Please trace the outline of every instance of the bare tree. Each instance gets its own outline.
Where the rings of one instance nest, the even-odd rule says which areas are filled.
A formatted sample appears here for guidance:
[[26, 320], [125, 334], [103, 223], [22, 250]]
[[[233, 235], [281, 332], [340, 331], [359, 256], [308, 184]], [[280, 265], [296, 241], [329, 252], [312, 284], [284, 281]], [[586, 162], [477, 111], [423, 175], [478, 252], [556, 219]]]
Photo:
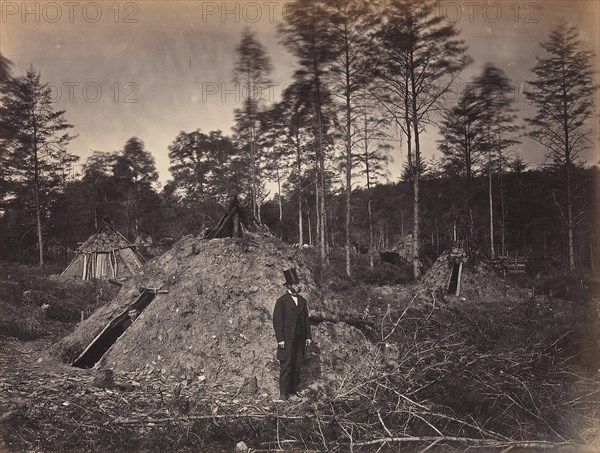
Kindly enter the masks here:
[[463, 41], [457, 38], [458, 32], [452, 24], [447, 23], [443, 17], [437, 13], [436, 5], [433, 1], [401, 0], [393, 0], [387, 3], [383, 16], [385, 17], [379, 33], [380, 43], [378, 54], [381, 58], [379, 62], [379, 75], [384, 85], [384, 94], [380, 98], [384, 106], [394, 117], [407, 137], [409, 173], [413, 188], [413, 270], [415, 278], [420, 275], [419, 245], [419, 231], [420, 221], [419, 202], [420, 177], [424, 166], [422, 155], [420, 136], [431, 122], [431, 114], [439, 108], [443, 96], [449, 89], [461, 70], [471, 61], [466, 54], [466, 46]]
[[356, 154], [355, 159], [358, 163], [360, 170], [359, 174], [364, 177], [367, 191], [367, 208], [369, 231], [369, 256], [370, 266], [374, 268], [374, 247], [373, 202], [372, 189], [377, 179], [385, 177], [387, 172], [386, 167], [390, 160], [389, 151], [392, 147], [386, 141], [387, 137], [384, 131], [389, 124], [388, 119], [375, 116], [373, 111], [368, 104], [361, 106], [363, 124], [361, 130], [362, 152]]
[[333, 97], [339, 101], [339, 108], [338, 112], [343, 119], [338, 123], [344, 144], [345, 200], [345, 237], [346, 275], [351, 276], [351, 263], [350, 259], [351, 243], [351, 212], [352, 176], [354, 165], [354, 150], [361, 128], [357, 123], [360, 116], [359, 105], [362, 92], [369, 81], [368, 74], [369, 61], [367, 57], [369, 46], [369, 30], [371, 30], [371, 12], [365, 2], [361, 0], [331, 0], [327, 3], [330, 26], [330, 42], [334, 50], [335, 56], [331, 63], [329, 73], [330, 90]]

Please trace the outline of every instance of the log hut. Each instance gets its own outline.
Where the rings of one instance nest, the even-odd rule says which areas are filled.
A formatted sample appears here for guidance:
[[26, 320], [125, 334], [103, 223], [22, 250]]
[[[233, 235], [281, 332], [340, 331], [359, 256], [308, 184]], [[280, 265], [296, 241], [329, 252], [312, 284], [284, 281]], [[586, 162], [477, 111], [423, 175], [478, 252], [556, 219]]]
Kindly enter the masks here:
[[59, 278], [64, 280], [73, 279], [89, 280], [94, 279], [109, 279], [120, 280], [136, 274], [144, 263], [144, 258], [140, 255], [135, 246], [131, 243], [109, 223], [105, 221], [102, 227], [85, 242], [79, 249], [76, 256], [62, 273]]

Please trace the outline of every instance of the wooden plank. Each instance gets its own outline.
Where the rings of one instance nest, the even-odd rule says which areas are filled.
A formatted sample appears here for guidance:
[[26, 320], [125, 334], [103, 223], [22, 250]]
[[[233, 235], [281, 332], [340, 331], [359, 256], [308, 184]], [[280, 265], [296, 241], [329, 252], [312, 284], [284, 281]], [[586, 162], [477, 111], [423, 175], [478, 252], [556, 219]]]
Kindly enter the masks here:
[[127, 309], [114, 318], [103, 328], [101, 332], [97, 335], [93, 339], [79, 356], [72, 362], [71, 366], [75, 366], [74, 364], [78, 362], [82, 358], [84, 357], [87, 352], [91, 349], [97, 340], [99, 340], [104, 333], [115, 325], [119, 320], [119, 318], [127, 314], [129, 309]]
[[112, 261], [112, 256], [111, 252], [108, 252], [107, 255], [108, 261], [110, 265], [111, 277], [114, 278], [115, 278], [115, 272]]
[[124, 309], [121, 313], [116, 316], [110, 321], [105, 326], [98, 335], [96, 335], [93, 339], [79, 356], [72, 362], [72, 366], [85, 356], [85, 355], [101, 337], [105, 332], [111, 328], [120, 321], [123, 316], [127, 315], [130, 308], [135, 306], [142, 298], [146, 296], [146, 289], [144, 289], [138, 296], [135, 301]]
[[86, 280], [87, 268], [87, 254], [83, 254], [83, 265], [82, 276], [82, 280]]
[[460, 294], [461, 281], [462, 273], [463, 262], [461, 261], [460, 260], [459, 266], [458, 275], [456, 292], [456, 296], [459, 296]]
[[114, 250], [113, 249], [112, 253], [114, 260], [114, 276], [115, 280], [117, 278], [119, 269], [118, 264], [118, 260]]
[[104, 265], [103, 254], [101, 253], [97, 253], [96, 256], [97, 269], [96, 274], [97, 278], [103, 278], [104, 276]]

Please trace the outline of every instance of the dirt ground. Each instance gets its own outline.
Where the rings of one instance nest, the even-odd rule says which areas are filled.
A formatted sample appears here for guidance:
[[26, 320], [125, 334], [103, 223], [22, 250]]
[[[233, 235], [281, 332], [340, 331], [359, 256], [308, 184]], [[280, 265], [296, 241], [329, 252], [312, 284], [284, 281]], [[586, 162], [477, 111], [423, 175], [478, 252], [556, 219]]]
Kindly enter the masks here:
[[[112, 366], [114, 382], [99, 382], [100, 370], [73, 368], [49, 351], [65, 350], [65, 338], [74, 338], [73, 329], [94, 322], [94, 316], [79, 324], [73, 315], [57, 324], [42, 301], [32, 301], [31, 288], [42, 288], [55, 299], [54, 314], [58, 313], [59, 298], [98, 294], [100, 288], [66, 289], [43, 277], [27, 280], [10, 275], [20, 286], [9, 283], [0, 295], [0, 309], [23, 316], [24, 305], [35, 319], [20, 328], [35, 326], [36, 336], [14, 335], [15, 331], [0, 331], [0, 451], [25, 452], [106, 451], [125, 452], [208, 451], [252, 451], [463, 451], [467, 448], [483, 451], [530, 451], [599, 452], [600, 400], [600, 376], [598, 372], [598, 300], [593, 282], [558, 275], [525, 277], [510, 281], [486, 273], [487, 285], [481, 285], [481, 273], [468, 271], [463, 295], [449, 296], [422, 282], [399, 285], [348, 279], [340, 271], [328, 270], [327, 280], [308, 284], [310, 290], [352, 307], [352, 316], [344, 323], [338, 310], [338, 320], [323, 320], [335, 310], [317, 310], [313, 324], [316, 346], [309, 352], [303, 375], [304, 397], [283, 403], [273, 401], [272, 389], [255, 371], [265, 367], [236, 358], [254, 372], [222, 380], [210, 367], [186, 374], [170, 373], [173, 368], [148, 373], [145, 365], [157, 360], [142, 353], [144, 367]], [[216, 243], [195, 255], [193, 238], [181, 245], [186, 257], [215, 256], [231, 247], [238, 252], [226, 266], [248, 266], [244, 253], [256, 258], [301, 266], [307, 275], [315, 273], [310, 255], [293, 255], [273, 244], [262, 255], [234, 244]], [[108, 313], [131, 298], [139, 281], [135, 281], [115, 298], [96, 298], [101, 307], [96, 313]], [[182, 267], [167, 265], [181, 256], [181, 251], [153, 264], [184, 281]], [[177, 296], [168, 307], [175, 320], [177, 304], [189, 303], [175, 289], [189, 290], [187, 283], [171, 283], [168, 294]], [[121, 352], [113, 351], [113, 365], [132, 341], [143, 341], [132, 331]], [[254, 281], [261, 270], [251, 266], [246, 269]], [[272, 380], [276, 367], [263, 372]], [[250, 302], [259, 305], [264, 298], [261, 294]], [[280, 292], [279, 285], [268, 291]]]

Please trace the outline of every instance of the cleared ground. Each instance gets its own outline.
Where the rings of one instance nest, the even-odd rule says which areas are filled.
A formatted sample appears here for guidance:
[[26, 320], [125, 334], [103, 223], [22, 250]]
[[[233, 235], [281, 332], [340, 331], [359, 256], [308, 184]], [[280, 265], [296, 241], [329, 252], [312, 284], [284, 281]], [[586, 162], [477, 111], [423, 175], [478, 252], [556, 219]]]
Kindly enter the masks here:
[[[114, 382], [107, 387], [95, 386], [97, 371], [73, 368], [48, 355], [48, 350], [74, 328], [81, 314], [72, 304], [82, 296], [100, 306], [112, 299], [110, 286], [65, 286], [33, 270], [4, 268], [0, 307], [3, 317], [0, 357], [0, 427], [6, 451], [232, 451], [241, 440], [253, 451], [285, 450], [342, 451], [417, 451], [431, 446], [430, 451], [464, 450], [468, 445], [488, 451], [546, 449], [565, 451], [597, 451], [600, 420], [598, 360], [598, 299], [593, 297], [597, 290], [592, 281], [563, 274], [520, 277], [520, 281], [506, 281], [474, 269], [461, 295], [449, 297], [422, 283], [395, 285], [384, 283], [401, 280], [398, 272], [385, 266], [373, 272], [361, 266], [352, 280], [342, 276], [334, 260], [318, 284], [362, 315], [352, 323], [372, 345], [371, 352], [339, 366], [337, 380], [305, 382], [306, 398], [284, 404], [272, 402], [272, 396], [251, 384], [211, 386], [200, 376], [141, 375], [125, 371], [115, 372]], [[335, 345], [335, 338], [325, 338], [329, 322], [324, 320], [317, 326], [322, 333], [316, 344]], [[310, 376], [316, 363], [308, 360], [306, 371]]]

